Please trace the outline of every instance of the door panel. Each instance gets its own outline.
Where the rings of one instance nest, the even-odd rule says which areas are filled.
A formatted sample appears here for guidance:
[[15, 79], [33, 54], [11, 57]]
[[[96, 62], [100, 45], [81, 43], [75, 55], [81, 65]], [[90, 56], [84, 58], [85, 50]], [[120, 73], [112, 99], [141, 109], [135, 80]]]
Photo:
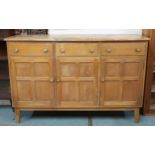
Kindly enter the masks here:
[[139, 95], [138, 89], [139, 91], [138, 86], [139, 88], [139, 82], [137, 81], [124, 81], [123, 84], [123, 100], [126, 101], [136, 101], [137, 99], [138, 93]]
[[90, 102], [94, 100], [94, 95], [96, 90], [93, 88], [95, 87], [92, 82], [87, 82], [83, 81], [85, 82], [80, 82], [79, 85], [79, 92], [80, 94], [79, 95], [80, 101], [90, 101]]
[[76, 76], [77, 71], [76, 64], [71, 63], [67, 62], [68, 63], [62, 63], [60, 69], [62, 70], [60, 72], [62, 77], [76, 77], [77, 75]]
[[33, 67], [34, 71], [34, 76], [39, 77], [50, 77], [52, 71], [51, 64], [50, 64], [46, 62], [35, 62], [34, 65], [34, 69]]
[[141, 64], [138, 62], [124, 62], [124, 72], [123, 72], [125, 77], [134, 77], [138, 78], [140, 73], [141, 69], [140, 70]]
[[76, 94], [77, 90], [76, 91], [77, 87], [76, 82], [72, 81], [66, 82], [65, 81], [61, 83], [61, 91], [60, 89], [61, 93], [60, 91], [61, 95], [61, 100], [64, 101], [76, 101], [77, 99], [77, 92]]
[[82, 108], [87, 107], [85, 108], [97, 107], [98, 105], [97, 92], [98, 94], [98, 65], [99, 59], [97, 58], [72, 57], [61, 57], [57, 58], [57, 82], [58, 80], [57, 89], [57, 97], [58, 105], [59, 107], [72, 108]]
[[51, 100], [52, 102], [54, 99], [54, 88], [53, 84], [49, 81], [41, 80], [43, 81], [39, 80], [41, 81], [35, 81], [35, 86], [34, 90], [35, 94], [35, 100], [43, 101], [47, 100]]
[[16, 73], [15, 72], [16, 76], [28, 77], [32, 76], [32, 67], [30, 63], [28, 62], [17, 62], [15, 63]]
[[85, 62], [79, 64], [80, 66], [79, 65], [80, 73], [80, 77], [94, 77], [95, 73], [95, 68], [93, 67], [95, 67], [93, 63], [91, 62], [83, 63]]
[[144, 62], [145, 62], [143, 58], [133, 57], [124, 57], [118, 56], [120, 57], [114, 57], [112, 58], [108, 57], [102, 58], [101, 63], [101, 90], [100, 105], [103, 106], [140, 106], [141, 99], [142, 93], [141, 94], [139, 93], [144, 91], [140, 90], [143, 88], [143, 84], [144, 76], [143, 78], [144, 72]]
[[31, 101], [33, 98], [32, 94], [32, 90], [31, 81], [27, 81], [23, 80], [24, 81], [17, 81], [17, 94], [18, 92], [17, 100], [27, 101]]
[[[50, 58], [46, 58], [34, 57], [36, 58], [28, 57], [21, 57], [17, 58], [13, 57], [15, 58], [11, 58], [11, 65], [13, 73], [12, 72], [13, 84], [13, 95], [15, 106], [22, 107], [30, 107], [34, 108], [41, 107], [49, 107], [53, 106], [54, 102], [54, 85], [53, 78], [54, 80], [53, 69], [53, 60]], [[46, 102], [41, 102], [44, 101]]]
[[106, 77], [120, 77], [121, 75], [120, 76], [121, 72], [121, 67], [120, 62], [107, 62], [106, 64], [105, 62], [104, 70]]
[[121, 88], [121, 82], [119, 81], [106, 81], [103, 86], [101, 90], [101, 94], [105, 93], [104, 94], [104, 101], [120, 101], [121, 97], [121, 93], [120, 95], [122, 89]]

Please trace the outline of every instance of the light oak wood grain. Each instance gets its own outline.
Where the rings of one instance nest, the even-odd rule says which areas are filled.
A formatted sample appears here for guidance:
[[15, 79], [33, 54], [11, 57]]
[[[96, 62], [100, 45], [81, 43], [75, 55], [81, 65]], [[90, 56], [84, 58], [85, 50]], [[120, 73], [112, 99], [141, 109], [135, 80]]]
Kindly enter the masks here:
[[145, 61], [144, 58], [134, 57], [126, 57], [122, 56], [116, 57], [109, 56], [107, 57], [102, 57], [101, 62], [101, 100], [100, 102], [101, 106], [107, 105], [110, 106], [121, 106], [119, 105], [126, 106], [141, 106], [142, 102], [138, 100], [140, 99], [143, 94], [142, 88], [140, 87], [144, 84], [143, 83], [144, 80], [140, 80], [145, 78], [143, 74], [145, 69], [144, 66]]
[[[90, 40], [87, 38], [81, 38], [89, 40], [82, 41], [77, 37], [79, 40], [76, 42], [55, 42], [46, 36], [42, 37], [40, 36], [39, 40], [33, 36], [33, 38], [27, 37], [29, 36], [21, 38], [16, 36], [11, 39], [7, 39], [10, 77], [13, 105], [16, 110], [16, 120], [19, 122], [21, 110], [66, 110], [89, 111], [93, 110], [97, 111], [112, 110], [130, 110], [134, 111], [135, 122], [139, 121], [139, 108], [142, 107], [144, 86], [145, 72], [146, 63], [148, 38], [144, 38], [142, 37], [138, 39], [131, 37], [127, 37], [123, 39], [124, 36], [107, 40], [100, 42], [94, 42], [95, 40]], [[100, 37], [96, 40], [105, 39], [104, 36]], [[19, 52], [15, 52], [17, 47]]]
[[101, 44], [101, 55], [120, 55], [118, 56], [125, 55], [129, 55], [133, 56], [140, 55], [145, 55], [147, 50], [147, 43], [143, 42], [129, 42], [131, 43], [127, 42], [123, 43], [122, 42], [120, 43], [108, 42], [110, 43], [105, 43]]
[[99, 56], [99, 53], [98, 44], [94, 43], [77, 43], [79, 44], [75, 43], [57, 43], [56, 46], [56, 56], [88, 56], [86, 57], [91, 56]]
[[35, 107], [39, 106], [46, 107], [52, 107], [54, 103], [54, 78], [53, 73], [54, 75], [53, 68], [53, 63], [52, 58], [44, 57], [35, 57], [35, 59], [31, 57], [13, 57], [10, 59], [11, 65], [11, 77], [13, 89], [13, 94], [14, 106], [20, 108], [20, 106]]
[[45, 42], [47, 43], [37, 42], [12, 42], [8, 43], [7, 47], [9, 51], [9, 55], [16, 56], [53, 56], [53, 44], [51, 43]]
[[101, 35], [91, 34], [86, 34], [80, 35], [76, 34], [78, 35], [31, 35], [15, 36], [9, 37], [4, 40], [9, 41], [20, 41], [18, 42], [27, 41], [38, 42], [42, 41], [45, 42], [49, 41], [56, 42], [54, 41], [61, 42], [68, 42], [68, 41], [72, 42], [77, 41], [77, 42], [86, 41], [94, 42], [95, 41], [127, 41], [145, 41], [149, 40], [149, 38], [144, 36], [138, 35], [105, 35], [99, 34]]
[[58, 107], [71, 107], [69, 108], [76, 107], [97, 107], [98, 105], [98, 100], [97, 96], [98, 92], [98, 72], [99, 58], [95, 57], [67, 57], [60, 57], [62, 58], [57, 58], [57, 92], [58, 96], [57, 97], [58, 103]]

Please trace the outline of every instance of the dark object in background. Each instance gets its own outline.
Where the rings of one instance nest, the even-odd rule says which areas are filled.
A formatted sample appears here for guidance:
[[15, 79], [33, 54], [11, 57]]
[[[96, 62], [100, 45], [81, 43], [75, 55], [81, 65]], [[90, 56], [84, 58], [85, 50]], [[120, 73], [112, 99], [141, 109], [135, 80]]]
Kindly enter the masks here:
[[[6, 41], [5, 43], [4, 38], [14, 35], [27, 34], [25, 35], [34, 34], [48, 34], [48, 29], [0, 29], [0, 100], [10, 100], [11, 98], [10, 93], [11, 95], [10, 90], [9, 74], [8, 67], [8, 60], [7, 56]], [[7, 104], [9, 103], [8, 101]], [[0, 104], [1, 106], [1, 102]]]
[[16, 35], [23, 35], [21, 34], [26, 35], [33, 35], [46, 34], [44, 35], [48, 34], [48, 29], [16, 29], [15, 32]]
[[[10, 100], [11, 102], [10, 89], [9, 75], [8, 66], [8, 60], [7, 56], [6, 41], [5, 43], [4, 38], [14, 35], [15, 35], [14, 30], [15, 29], [0, 29], [0, 100]], [[9, 102], [1, 102], [0, 105], [4, 105], [8, 104], [9, 106]]]
[[145, 36], [150, 37], [149, 46], [148, 57], [147, 61], [146, 76], [145, 84], [144, 101], [144, 107], [143, 109], [144, 115], [155, 116], [155, 29], [144, 29], [143, 32]]

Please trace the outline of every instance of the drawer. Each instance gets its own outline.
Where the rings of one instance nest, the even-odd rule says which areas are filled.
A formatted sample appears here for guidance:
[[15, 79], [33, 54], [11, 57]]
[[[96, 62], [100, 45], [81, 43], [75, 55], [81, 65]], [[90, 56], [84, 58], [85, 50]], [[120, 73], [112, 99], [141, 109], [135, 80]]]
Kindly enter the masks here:
[[101, 46], [101, 55], [145, 55], [147, 51], [147, 43], [143, 42], [135, 43], [136, 42], [132, 43], [134, 42], [126, 43], [127, 42], [117, 43], [112, 42], [110, 43], [102, 43]]
[[56, 55], [59, 56], [99, 56], [98, 44], [94, 43], [57, 43], [56, 46]]
[[53, 56], [53, 44], [48, 42], [49, 43], [45, 42], [9, 42], [8, 45], [8, 54], [14, 56]]

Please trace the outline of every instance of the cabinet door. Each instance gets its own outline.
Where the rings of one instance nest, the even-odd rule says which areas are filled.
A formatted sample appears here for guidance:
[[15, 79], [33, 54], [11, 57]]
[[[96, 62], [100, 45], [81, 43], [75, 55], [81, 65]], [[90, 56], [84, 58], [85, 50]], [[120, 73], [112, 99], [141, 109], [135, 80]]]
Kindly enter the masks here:
[[39, 108], [44, 107], [42, 108], [52, 107], [54, 103], [54, 85], [53, 78], [54, 80], [53, 69], [53, 62], [52, 58], [26, 57], [19, 57], [17, 58], [11, 58], [11, 80], [13, 92], [12, 96], [16, 107], [26, 107]]
[[143, 89], [144, 75], [144, 64], [145, 62], [143, 58], [129, 57], [114, 57], [113, 55], [113, 58], [107, 57], [101, 59], [101, 97], [100, 104], [101, 106], [116, 107], [114, 106], [120, 107], [124, 106], [125, 107], [141, 106], [142, 102]]
[[98, 96], [97, 98], [98, 90], [98, 63], [99, 59], [94, 57], [86, 57], [88, 58], [80, 57], [60, 57], [62, 58], [57, 58], [57, 97], [58, 105], [59, 107], [70, 108], [88, 108], [97, 107], [98, 105]]

